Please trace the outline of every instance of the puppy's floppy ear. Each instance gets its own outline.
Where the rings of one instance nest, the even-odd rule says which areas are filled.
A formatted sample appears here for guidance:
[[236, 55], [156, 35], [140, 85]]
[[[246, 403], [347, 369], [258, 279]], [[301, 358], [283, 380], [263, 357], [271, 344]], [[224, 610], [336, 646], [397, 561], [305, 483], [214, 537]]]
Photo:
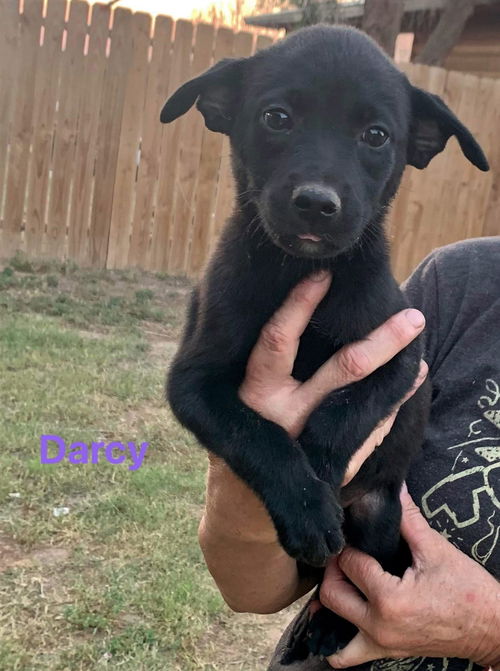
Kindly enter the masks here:
[[166, 102], [161, 112], [160, 119], [162, 123], [169, 123], [188, 111], [197, 100], [197, 107], [204, 117], [206, 126], [213, 131], [228, 134], [231, 129], [240, 89], [244, 63], [247, 59], [241, 58], [239, 59], [223, 59], [201, 75], [181, 86]]
[[410, 131], [407, 163], [423, 170], [435, 156], [443, 151], [450, 137], [455, 134], [464, 154], [470, 162], [483, 171], [489, 171], [489, 164], [481, 148], [470, 132], [458, 119], [444, 102], [438, 96], [411, 86], [412, 121]]

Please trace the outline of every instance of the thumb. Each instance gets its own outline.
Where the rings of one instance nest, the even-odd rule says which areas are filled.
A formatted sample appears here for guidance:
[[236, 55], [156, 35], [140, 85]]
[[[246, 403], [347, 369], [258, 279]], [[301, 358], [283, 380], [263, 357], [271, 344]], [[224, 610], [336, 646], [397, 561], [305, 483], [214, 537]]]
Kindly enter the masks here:
[[388, 651], [383, 649], [372, 641], [360, 630], [357, 635], [350, 642], [346, 647], [327, 658], [328, 663], [334, 668], [340, 669], [357, 666], [364, 663], [380, 659], [385, 659], [388, 655]]
[[425, 557], [429, 557], [436, 549], [436, 540], [442, 537], [431, 528], [418, 507], [414, 502], [409, 493], [405, 482], [400, 496], [402, 507], [401, 530], [401, 534], [408, 544], [414, 560], [421, 560]]

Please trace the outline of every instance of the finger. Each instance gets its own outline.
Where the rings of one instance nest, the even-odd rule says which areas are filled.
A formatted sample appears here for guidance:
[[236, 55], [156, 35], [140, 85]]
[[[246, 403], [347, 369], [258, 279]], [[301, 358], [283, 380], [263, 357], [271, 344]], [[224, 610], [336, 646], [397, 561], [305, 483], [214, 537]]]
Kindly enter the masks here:
[[376, 448], [380, 446], [385, 438], [390, 432], [397, 416], [397, 412], [393, 412], [385, 421], [381, 422], [362, 445], [355, 453], [351, 459], [348, 466], [343, 479], [342, 486], [346, 486], [357, 474], [366, 460], [369, 458]]
[[436, 559], [439, 561], [440, 550], [438, 541], [443, 539], [437, 532], [432, 529], [411, 497], [405, 484], [402, 489], [400, 497], [402, 506], [401, 533], [403, 537], [407, 542], [412, 554], [415, 563]]
[[359, 627], [365, 622], [367, 615], [367, 603], [352, 584], [347, 581], [345, 576], [338, 566], [338, 558], [335, 557], [331, 559], [326, 568], [320, 592], [320, 600], [323, 605], [354, 624]]
[[385, 572], [377, 560], [370, 556], [352, 547], [348, 547], [338, 556], [338, 563], [341, 570], [362, 593], [370, 600], [375, 596], [386, 593], [389, 589], [390, 583], [395, 577], [390, 574]]
[[331, 283], [331, 275], [325, 270], [302, 281], [292, 290], [284, 303], [263, 328], [256, 344], [250, 356], [247, 368], [247, 373], [254, 376], [265, 376], [286, 377], [291, 374], [297, 352], [300, 337], [308, 324], [316, 308], [326, 294]]
[[388, 656], [388, 652], [370, 640], [361, 630], [350, 642], [347, 646], [334, 655], [327, 658], [327, 660], [332, 667], [339, 669], [353, 667], [368, 662], [380, 659], [384, 659]]
[[420, 364], [419, 372], [415, 381], [412, 387], [402, 400], [398, 407], [400, 407], [405, 403], [413, 396], [423, 383], [427, 377], [429, 370], [428, 366], [426, 362], [422, 360]]
[[422, 313], [413, 309], [408, 309], [393, 316], [363, 340], [347, 345], [333, 355], [326, 363], [322, 365], [312, 378], [303, 384], [299, 390], [301, 394], [321, 400], [330, 392], [362, 379], [366, 377], [390, 360], [416, 338], [423, 329], [425, 324], [425, 319]]

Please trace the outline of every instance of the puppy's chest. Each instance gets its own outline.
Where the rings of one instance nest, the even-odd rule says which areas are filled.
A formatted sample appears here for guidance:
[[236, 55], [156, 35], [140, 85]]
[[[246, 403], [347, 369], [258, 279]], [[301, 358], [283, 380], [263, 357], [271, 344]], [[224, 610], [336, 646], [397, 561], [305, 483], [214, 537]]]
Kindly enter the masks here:
[[382, 313], [367, 309], [367, 305], [363, 300], [353, 301], [347, 307], [331, 296], [327, 296], [325, 300], [318, 308], [301, 338], [293, 373], [296, 379], [303, 380], [307, 379], [336, 352], [344, 346], [365, 337], [374, 329], [385, 321], [389, 315], [395, 313], [395, 309]]
[[300, 340], [299, 347], [294, 366], [293, 374], [296, 379], [303, 381], [311, 377], [318, 368], [324, 363], [338, 350], [345, 344], [332, 329], [328, 330], [326, 326], [316, 323], [309, 325]]

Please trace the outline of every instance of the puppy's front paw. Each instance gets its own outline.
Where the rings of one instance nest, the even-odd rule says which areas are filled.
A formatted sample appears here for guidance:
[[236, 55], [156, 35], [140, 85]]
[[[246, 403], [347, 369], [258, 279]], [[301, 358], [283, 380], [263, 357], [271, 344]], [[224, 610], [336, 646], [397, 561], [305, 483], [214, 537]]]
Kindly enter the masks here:
[[331, 487], [319, 480], [314, 480], [297, 492], [296, 498], [290, 508], [284, 510], [278, 519], [274, 519], [280, 541], [287, 553], [295, 559], [310, 566], [319, 567], [325, 566], [329, 557], [338, 554], [343, 548], [345, 543], [342, 531], [343, 511]]

